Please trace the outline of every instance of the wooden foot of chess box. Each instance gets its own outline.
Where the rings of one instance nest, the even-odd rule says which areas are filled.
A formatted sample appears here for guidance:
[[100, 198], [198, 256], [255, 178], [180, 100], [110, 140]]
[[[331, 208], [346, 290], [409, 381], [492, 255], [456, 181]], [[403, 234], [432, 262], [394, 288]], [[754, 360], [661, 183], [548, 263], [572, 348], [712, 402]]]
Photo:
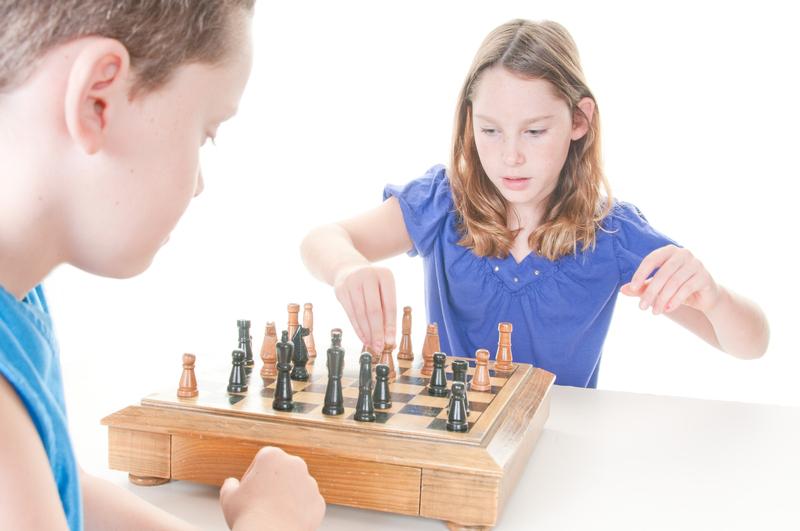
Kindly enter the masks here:
[[[339, 416], [321, 414], [327, 376], [324, 364], [317, 361], [307, 382], [292, 382], [295, 408], [287, 413], [271, 409], [275, 379], [261, 377], [256, 369], [250, 374], [246, 393], [227, 393], [224, 379], [215, 382], [198, 377], [198, 395], [192, 398], [178, 398], [174, 390], [145, 397], [140, 404], [125, 408], [101, 420], [109, 429], [109, 467], [128, 472], [133, 483], [155, 485], [174, 479], [219, 485], [229, 476], [240, 477], [259, 448], [269, 444], [304, 458], [327, 503], [440, 519], [457, 528], [493, 526], [527, 462], [549, 412], [549, 393], [555, 377], [549, 372], [516, 362], [511, 372], [498, 373], [490, 362], [491, 390], [484, 392], [469, 391], [469, 430], [463, 434], [445, 430], [448, 398], [427, 395], [425, 386], [428, 380], [412, 362], [398, 359], [397, 377], [391, 385], [392, 407], [376, 413], [376, 422], [355, 422], [353, 416], [358, 389], [357, 373], [346, 370], [342, 378], [345, 412]], [[468, 359], [470, 378], [475, 370], [475, 360]], [[449, 366], [454, 358], [447, 357], [448, 381], [452, 376]]]

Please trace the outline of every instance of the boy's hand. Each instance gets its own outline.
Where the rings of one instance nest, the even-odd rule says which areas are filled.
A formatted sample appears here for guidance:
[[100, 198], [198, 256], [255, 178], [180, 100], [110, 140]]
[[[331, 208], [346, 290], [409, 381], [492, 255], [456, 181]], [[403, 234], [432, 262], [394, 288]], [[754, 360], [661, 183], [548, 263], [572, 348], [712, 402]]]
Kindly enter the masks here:
[[[720, 291], [719, 287], [701, 262], [688, 250], [671, 245], [667, 245], [652, 252], [644, 258], [629, 283], [621, 287], [621, 294], [640, 297], [640, 308], [644, 310], [652, 306], [652, 314], [669, 313], [684, 304], [706, 313], [718, 303]], [[657, 268], [658, 270], [652, 277], [648, 278]]]
[[309, 475], [306, 464], [301, 458], [289, 455], [279, 448], [265, 447], [259, 450], [241, 480], [229, 477], [224, 483], [220, 491], [220, 502], [228, 526], [235, 530], [314, 530], [319, 526], [325, 513], [325, 502], [319, 492], [316, 481]]
[[337, 274], [333, 284], [336, 296], [344, 308], [357, 335], [365, 345], [380, 353], [385, 344], [395, 344], [396, 324], [396, 296], [394, 279], [390, 269], [378, 267], [366, 263], [343, 267]]

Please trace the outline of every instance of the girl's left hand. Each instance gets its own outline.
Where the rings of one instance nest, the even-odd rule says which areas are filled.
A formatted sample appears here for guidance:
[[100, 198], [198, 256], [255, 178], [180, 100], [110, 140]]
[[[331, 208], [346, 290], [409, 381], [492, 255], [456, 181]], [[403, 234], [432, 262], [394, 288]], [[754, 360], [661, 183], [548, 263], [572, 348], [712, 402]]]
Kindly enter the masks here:
[[[622, 286], [621, 293], [629, 296], [640, 297], [640, 307], [643, 311], [652, 306], [653, 314], [668, 313], [673, 311], [683, 304], [706, 313], [718, 302], [720, 290], [717, 284], [703, 265], [689, 250], [672, 245], [667, 245], [652, 252], [644, 258], [629, 283]], [[656, 273], [650, 279], [649, 276], [657, 269]]]

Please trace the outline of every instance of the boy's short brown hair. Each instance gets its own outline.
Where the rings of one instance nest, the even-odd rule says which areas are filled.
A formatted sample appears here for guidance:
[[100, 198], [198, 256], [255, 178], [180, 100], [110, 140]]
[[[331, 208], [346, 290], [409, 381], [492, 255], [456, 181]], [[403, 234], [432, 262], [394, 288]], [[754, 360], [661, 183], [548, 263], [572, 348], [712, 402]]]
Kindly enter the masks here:
[[256, 0], [0, 0], [0, 94], [23, 82], [30, 74], [37, 60], [53, 47], [77, 38], [95, 35], [119, 40], [129, 51], [132, 71], [138, 75], [132, 92], [153, 90], [164, 84], [177, 66], [192, 62], [214, 64], [225, 56], [234, 35], [229, 35], [230, 21], [240, 10], [251, 11]]

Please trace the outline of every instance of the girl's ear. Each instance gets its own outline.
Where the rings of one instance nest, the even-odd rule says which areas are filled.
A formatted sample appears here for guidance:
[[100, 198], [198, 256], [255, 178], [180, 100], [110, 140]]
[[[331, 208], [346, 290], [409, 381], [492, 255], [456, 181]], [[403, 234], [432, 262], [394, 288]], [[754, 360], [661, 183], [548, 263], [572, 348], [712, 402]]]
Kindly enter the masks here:
[[577, 140], [583, 137], [588, 131], [591, 125], [595, 108], [595, 102], [592, 98], [584, 97], [578, 102], [577, 107], [573, 114], [573, 123], [572, 127], [571, 140]]
[[126, 48], [118, 40], [96, 37], [90, 37], [85, 40], [85, 45], [74, 60], [68, 75], [64, 106], [65, 119], [68, 132], [73, 141], [87, 154], [94, 154], [102, 148], [107, 137], [108, 123], [120, 115], [119, 110], [128, 100], [128, 86], [129, 56]]

